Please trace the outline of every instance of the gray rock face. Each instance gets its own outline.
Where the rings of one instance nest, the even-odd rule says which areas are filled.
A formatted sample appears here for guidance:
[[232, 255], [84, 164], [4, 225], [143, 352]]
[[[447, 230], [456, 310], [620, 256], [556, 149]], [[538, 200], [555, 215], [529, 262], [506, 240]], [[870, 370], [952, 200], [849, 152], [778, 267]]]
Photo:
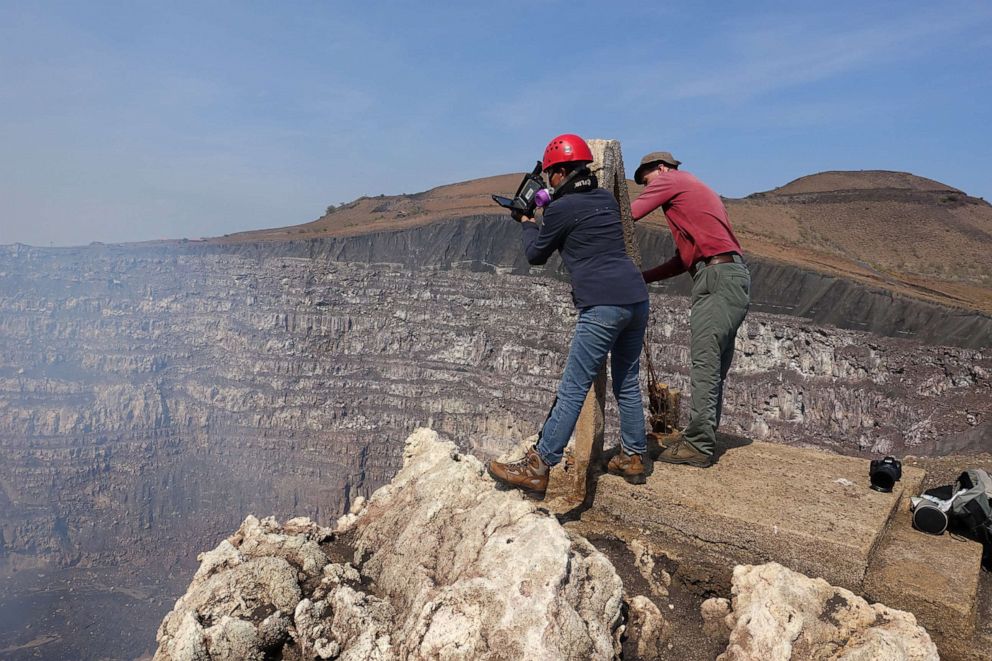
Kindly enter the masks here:
[[[893, 296], [890, 292], [796, 266], [749, 256], [752, 278], [752, 310], [807, 317], [811, 323], [869, 332], [890, 337], [911, 338], [924, 343], [982, 349], [992, 345], [992, 316], [964, 309], [955, 309], [914, 299]], [[275, 256], [318, 258], [336, 261], [390, 263], [413, 269], [422, 267], [449, 268], [456, 265], [484, 271], [508, 270], [521, 275], [531, 271], [520, 249], [518, 228], [504, 217], [492, 215], [440, 222], [412, 229], [296, 242], [242, 242], [218, 247], [231, 252], [260, 259]], [[636, 229], [638, 248], [646, 264], [659, 263], [675, 252], [671, 234], [640, 225]], [[688, 295], [692, 284], [690, 278], [675, 278], [653, 286], [664, 294]], [[554, 256], [540, 272], [562, 276], [561, 262]], [[189, 254], [199, 254], [219, 248], [188, 243], [184, 248]]]
[[[621, 622], [622, 584], [609, 561], [583, 538], [567, 532], [552, 518], [516, 492], [495, 491], [479, 460], [459, 453], [453, 443], [439, 441], [436, 433], [422, 428], [407, 440], [403, 468], [391, 483], [380, 489], [354, 518], [345, 518], [335, 533], [355, 539], [354, 563], [331, 563], [318, 544], [336, 534], [301, 519], [282, 525], [249, 517], [235, 535], [201, 558], [201, 565], [188, 590], [159, 627], [156, 661], [185, 661], [194, 659], [263, 658], [280, 636], [278, 621], [285, 627], [283, 657], [354, 659], [608, 659], [617, 657]], [[644, 599], [640, 609], [645, 645], [657, 645], [663, 622], [656, 608]], [[269, 574], [263, 581], [258, 570], [263, 562]], [[323, 559], [299, 550], [316, 548]], [[292, 612], [292, 624], [281, 616]]]
[[[128, 569], [87, 587], [105, 590], [143, 576], [138, 594], [156, 623], [175, 594], [162, 575], [188, 576], [197, 550], [216, 546], [217, 531], [234, 529], [249, 512], [330, 522], [388, 480], [400, 468], [403, 439], [417, 426], [428, 425], [480, 455], [495, 455], [537, 431], [552, 401], [575, 319], [566, 284], [502, 260], [517, 236], [484, 234], [482, 223], [474, 233], [434, 234], [392, 236], [372, 245], [365, 236], [350, 244], [285, 244], [177, 249], [132, 247], [52, 250], [0, 247], [0, 466], [0, 574], [20, 577], [0, 585], [0, 599], [12, 605], [48, 589], [49, 569]], [[973, 349], [937, 347], [813, 325], [807, 320], [753, 312], [742, 332], [726, 398], [724, 431], [765, 439], [830, 447], [843, 452], [939, 453], [992, 445], [992, 355]], [[688, 307], [684, 298], [655, 294], [652, 356], [663, 380], [687, 390]], [[112, 648], [132, 657], [144, 651], [140, 643], [118, 639]], [[433, 249], [437, 267], [412, 269], [400, 263], [425, 258]], [[609, 403], [607, 435], [616, 439], [616, 414]], [[395, 262], [371, 264], [329, 261], [337, 257]], [[80, 591], [50, 597], [83, 600]], [[69, 655], [100, 656], [108, 647]]]
[[922, 347], [850, 331], [778, 323], [774, 319], [753, 314], [739, 332], [732, 385], [735, 426], [740, 433], [756, 439], [793, 443], [798, 442], [849, 454], [860, 451], [876, 454], [945, 454], [992, 450], [992, 413], [986, 403], [992, 392], [992, 355], [973, 350], [944, 347]]
[[[888, 608], [880, 604], [871, 605], [849, 591], [831, 586], [822, 579], [811, 579], [774, 563], [764, 565], [735, 567], [733, 581], [733, 612], [724, 618], [732, 627], [729, 646], [718, 661], [776, 661], [824, 659], [844, 660], [939, 661], [937, 650], [926, 631], [918, 625], [913, 614]], [[713, 621], [720, 618], [720, 604], [714, 604], [704, 609], [704, 616]]]
[[[135, 549], [129, 563], [174, 548], [173, 538], [182, 529], [182, 553], [210, 545], [211, 537], [250, 510], [327, 519], [340, 515], [355, 497], [368, 494], [398, 470], [402, 440], [419, 423], [492, 445], [517, 436], [543, 415], [567, 339], [568, 301], [560, 287], [508, 276], [497, 279], [463, 272], [424, 272], [414, 276], [397, 269], [285, 259], [261, 264], [239, 257], [96, 257], [43, 252], [3, 268], [0, 326], [4, 350], [0, 367], [0, 453], [11, 478], [0, 489], [2, 540], [0, 566], [6, 569], [50, 562], [65, 564], [108, 561], [121, 548]], [[535, 310], [552, 311], [543, 324], [518, 327]]]

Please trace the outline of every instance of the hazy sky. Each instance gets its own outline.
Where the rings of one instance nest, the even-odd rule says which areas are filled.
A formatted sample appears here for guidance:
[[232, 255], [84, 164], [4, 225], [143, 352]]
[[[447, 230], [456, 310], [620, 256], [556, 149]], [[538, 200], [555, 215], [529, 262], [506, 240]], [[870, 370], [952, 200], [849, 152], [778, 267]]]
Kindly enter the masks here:
[[415, 192], [460, 180], [530, 169], [550, 138], [561, 132], [621, 139], [629, 175], [644, 151], [668, 149], [725, 196], [739, 196], [775, 187], [804, 174], [833, 169], [895, 169], [933, 178], [992, 200], [992, 2], [719, 2], [451, 2], [39, 2], [0, 0], [0, 242], [57, 245], [205, 236], [313, 220], [328, 206], [368, 194]]

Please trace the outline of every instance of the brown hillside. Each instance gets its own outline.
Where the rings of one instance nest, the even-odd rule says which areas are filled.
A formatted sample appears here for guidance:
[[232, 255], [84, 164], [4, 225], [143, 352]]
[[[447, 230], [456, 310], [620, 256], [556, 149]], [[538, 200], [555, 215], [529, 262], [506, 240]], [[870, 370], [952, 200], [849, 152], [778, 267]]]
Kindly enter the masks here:
[[[749, 254], [855, 280], [923, 300], [992, 313], [992, 232], [992, 206], [943, 183], [906, 173], [883, 171], [833, 171], [802, 177], [781, 187], [741, 199], [725, 199], [737, 235]], [[339, 207], [315, 221], [300, 225], [230, 235], [216, 240], [227, 242], [300, 239], [357, 235], [376, 231], [404, 229], [444, 220], [501, 212], [489, 197], [493, 191], [511, 195], [519, 182], [520, 174], [507, 174], [443, 186], [413, 195], [364, 197]], [[641, 222], [668, 231], [663, 216], [656, 211]], [[628, 181], [632, 198], [640, 192], [640, 186]], [[645, 255], [645, 262], [662, 261], [666, 256]]]
[[452, 219], [475, 215], [499, 213], [500, 209], [489, 196], [494, 193], [512, 195], [520, 182], [521, 174], [506, 174], [442, 186], [418, 194], [368, 197], [364, 197], [340, 206], [316, 220], [300, 225], [226, 235], [220, 240], [227, 241], [281, 240], [335, 236], [350, 236], [385, 230], [405, 229], [447, 219]]
[[867, 170], [858, 171], [829, 171], [801, 177], [781, 187], [760, 195], [784, 195], [838, 191], [843, 190], [894, 189], [925, 191], [923, 190], [935, 190], [961, 192], [942, 183], [908, 173], [891, 171]]
[[986, 258], [992, 248], [992, 205], [941, 183], [904, 173], [867, 171], [863, 172], [831, 172], [800, 178], [778, 189], [727, 202], [731, 217], [745, 245], [754, 253], [798, 263], [807, 263], [819, 270], [833, 271], [898, 292], [947, 304], [992, 312], [992, 263]]

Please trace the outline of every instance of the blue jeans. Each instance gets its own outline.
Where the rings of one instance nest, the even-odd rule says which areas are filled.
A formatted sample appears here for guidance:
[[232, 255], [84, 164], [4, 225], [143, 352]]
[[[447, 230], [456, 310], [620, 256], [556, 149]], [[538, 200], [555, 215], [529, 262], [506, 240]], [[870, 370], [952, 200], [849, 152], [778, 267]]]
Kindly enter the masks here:
[[648, 320], [649, 306], [648, 300], [640, 303], [619, 306], [607, 305], [592, 306], [581, 309], [565, 367], [553, 406], [540, 434], [537, 451], [546, 464], [554, 465], [560, 462], [565, 448], [573, 431], [586, 396], [594, 380], [610, 353], [613, 390], [619, 408], [622, 447], [629, 453], [646, 453], [645, 422], [639, 380], [639, 361]]

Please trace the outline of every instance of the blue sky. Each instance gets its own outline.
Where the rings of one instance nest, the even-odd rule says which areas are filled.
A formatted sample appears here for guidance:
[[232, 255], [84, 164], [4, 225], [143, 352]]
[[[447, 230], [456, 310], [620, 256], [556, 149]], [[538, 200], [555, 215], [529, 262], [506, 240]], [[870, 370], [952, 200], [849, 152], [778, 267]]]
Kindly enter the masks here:
[[629, 175], [645, 151], [668, 149], [722, 194], [734, 197], [772, 188], [800, 176], [830, 169], [890, 169], [914, 172], [992, 200], [992, 2], [962, 2], [564, 2], [38, 2], [0, 0], [0, 242], [62, 245], [203, 236], [311, 221], [327, 206], [370, 194], [412, 193], [447, 183], [530, 168], [552, 136], [564, 132], [621, 139]]

